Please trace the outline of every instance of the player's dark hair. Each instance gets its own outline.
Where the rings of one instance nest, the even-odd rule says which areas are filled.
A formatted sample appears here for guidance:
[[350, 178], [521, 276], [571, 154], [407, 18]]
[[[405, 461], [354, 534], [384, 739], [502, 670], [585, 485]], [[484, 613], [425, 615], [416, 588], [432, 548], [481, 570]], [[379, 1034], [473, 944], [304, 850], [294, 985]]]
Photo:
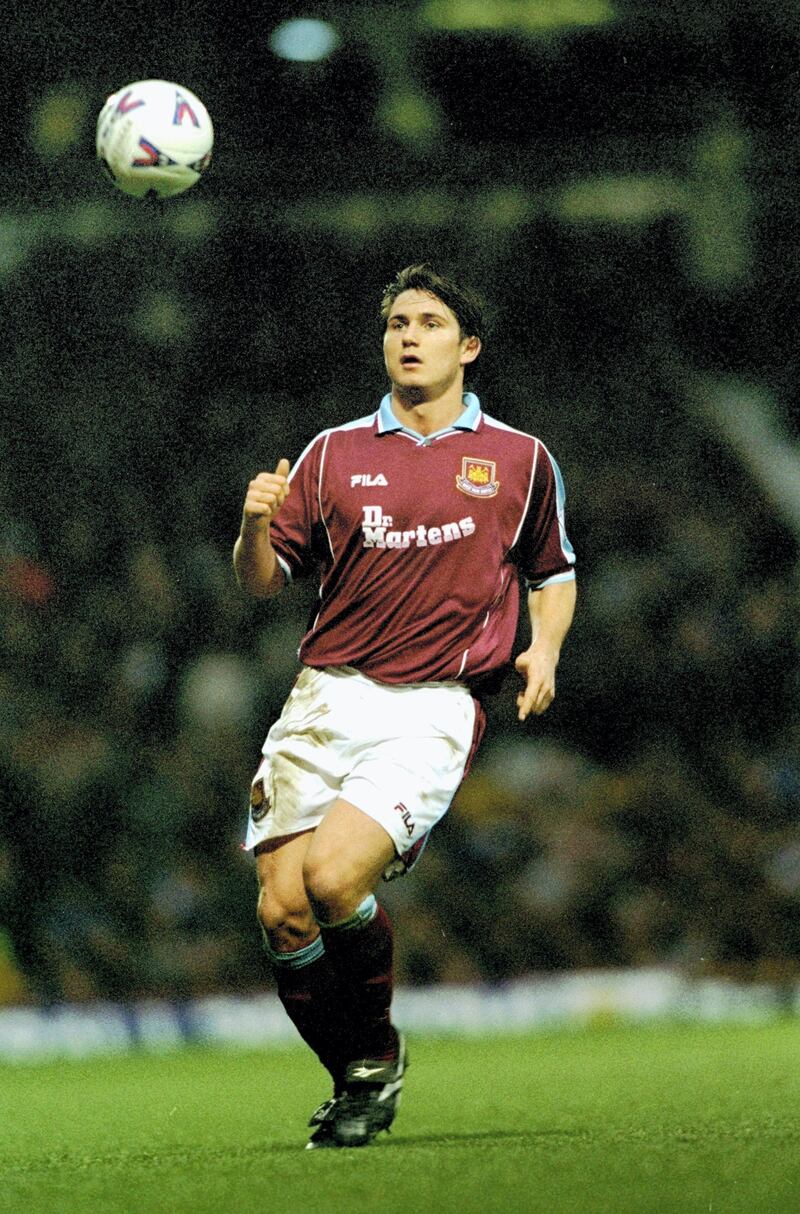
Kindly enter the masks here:
[[428, 292], [443, 302], [454, 314], [458, 321], [462, 338], [475, 336], [484, 341], [487, 327], [484, 305], [478, 296], [471, 290], [445, 275], [438, 273], [429, 263], [420, 263], [403, 268], [386, 287], [382, 298], [380, 313], [385, 325], [395, 299], [406, 290], [418, 290]]

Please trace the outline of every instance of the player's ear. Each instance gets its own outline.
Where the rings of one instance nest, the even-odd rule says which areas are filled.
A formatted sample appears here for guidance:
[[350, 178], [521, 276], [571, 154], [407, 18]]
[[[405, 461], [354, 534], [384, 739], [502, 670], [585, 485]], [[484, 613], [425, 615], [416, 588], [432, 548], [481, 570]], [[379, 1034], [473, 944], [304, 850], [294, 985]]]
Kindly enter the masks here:
[[462, 352], [460, 360], [462, 365], [466, 365], [475, 361], [481, 350], [481, 340], [476, 336], [471, 336], [464, 339], [462, 343]]

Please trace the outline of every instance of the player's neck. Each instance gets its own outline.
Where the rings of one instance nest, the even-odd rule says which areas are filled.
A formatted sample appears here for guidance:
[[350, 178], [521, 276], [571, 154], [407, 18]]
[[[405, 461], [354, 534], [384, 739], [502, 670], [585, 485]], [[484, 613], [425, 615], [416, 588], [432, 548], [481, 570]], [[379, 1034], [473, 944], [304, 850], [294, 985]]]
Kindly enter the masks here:
[[393, 387], [391, 402], [393, 411], [398, 420], [406, 427], [424, 436], [443, 430], [454, 423], [463, 411], [463, 384], [451, 386], [447, 391], [439, 396], [428, 398], [422, 389]]

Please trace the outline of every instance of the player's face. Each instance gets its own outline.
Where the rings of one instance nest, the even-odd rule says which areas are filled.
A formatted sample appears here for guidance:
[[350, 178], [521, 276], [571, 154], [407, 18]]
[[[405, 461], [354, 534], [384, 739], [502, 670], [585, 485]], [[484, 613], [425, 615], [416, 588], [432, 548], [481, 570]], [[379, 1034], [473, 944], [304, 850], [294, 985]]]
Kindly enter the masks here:
[[458, 320], [450, 308], [435, 296], [425, 291], [407, 290], [395, 299], [387, 319], [384, 337], [384, 359], [390, 379], [401, 390], [417, 389], [422, 397], [435, 396], [445, 391], [463, 376], [463, 367], [476, 358], [480, 350], [480, 341], [474, 337], [462, 337]]

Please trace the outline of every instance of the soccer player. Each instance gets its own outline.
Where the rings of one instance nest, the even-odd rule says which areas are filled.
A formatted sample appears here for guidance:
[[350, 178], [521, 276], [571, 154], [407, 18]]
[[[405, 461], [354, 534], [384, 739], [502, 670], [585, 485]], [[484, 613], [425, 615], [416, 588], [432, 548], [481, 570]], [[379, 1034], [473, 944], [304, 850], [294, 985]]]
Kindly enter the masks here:
[[364, 1146], [393, 1122], [406, 1068], [405, 1042], [392, 1023], [392, 927], [374, 894], [381, 881], [409, 870], [417, 862], [432, 827], [445, 814], [480, 740], [485, 721], [480, 692], [510, 661], [518, 617], [520, 577], [526, 581], [532, 640], [514, 663], [523, 681], [517, 700], [519, 721], [546, 711], [555, 694], [555, 669], [575, 604], [574, 554], [564, 528], [564, 490], [559, 468], [541, 441], [491, 418], [464, 385], [465, 371], [480, 354], [484, 323], [480, 305], [468, 290], [423, 264], [399, 271], [382, 298], [384, 359], [392, 389], [371, 415], [325, 430], [302, 452], [290, 474], [286, 458], [249, 482], [233, 561], [239, 583], [250, 594], [269, 598], [294, 579], [316, 572], [320, 578], [319, 608], [300, 646], [301, 670], [280, 717], [269, 731], [253, 782], [246, 846], [255, 850], [259, 885], [258, 912], [280, 999], [294, 1025], [333, 1077], [333, 1095], [312, 1117], [310, 1147]]

